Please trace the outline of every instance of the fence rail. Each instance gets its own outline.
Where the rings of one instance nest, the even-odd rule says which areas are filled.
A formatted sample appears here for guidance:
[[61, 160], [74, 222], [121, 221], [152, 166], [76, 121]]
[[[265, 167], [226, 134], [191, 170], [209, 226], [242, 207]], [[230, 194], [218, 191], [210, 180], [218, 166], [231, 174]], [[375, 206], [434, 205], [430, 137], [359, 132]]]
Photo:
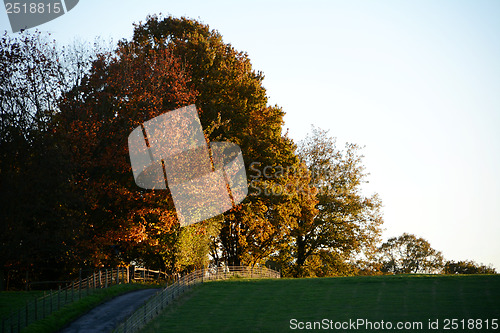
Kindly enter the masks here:
[[195, 271], [187, 275], [182, 277], [169, 286], [168, 286], [149, 299], [142, 307], [137, 310], [126, 320], [119, 325], [113, 332], [118, 333], [128, 333], [137, 332], [158, 315], [169, 303], [189, 289], [196, 285], [206, 281], [227, 279], [235, 277], [250, 278], [280, 278], [280, 272], [275, 271], [265, 267], [253, 267], [236, 266], [232, 267], [224, 267], [204, 269]]
[[[44, 292], [44, 296], [35, 299], [26, 303], [24, 307], [12, 312], [9, 316], [1, 319], [0, 326], [1, 333], [17, 333], [35, 321], [43, 319], [64, 306], [95, 292], [99, 289], [106, 288], [112, 285], [123, 283], [129, 283], [133, 281], [155, 281], [166, 280], [169, 276], [164, 272], [130, 266], [104, 269], [95, 272], [83, 278], [80, 271], [80, 278], [73, 281], [53, 281], [37, 282], [32, 284], [55, 283], [59, 284], [58, 289]], [[65, 284], [64, 288], [61, 284]]]

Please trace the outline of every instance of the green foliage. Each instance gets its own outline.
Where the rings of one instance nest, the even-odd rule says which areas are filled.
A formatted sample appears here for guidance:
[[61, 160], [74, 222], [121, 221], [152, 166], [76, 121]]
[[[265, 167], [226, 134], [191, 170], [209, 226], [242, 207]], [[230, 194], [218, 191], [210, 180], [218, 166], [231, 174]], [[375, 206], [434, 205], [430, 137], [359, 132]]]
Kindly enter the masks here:
[[308, 256], [303, 266], [302, 275], [310, 277], [322, 277], [345, 276], [353, 276], [358, 274], [358, 268], [355, 264], [350, 262], [349, 258], [340, 253], [329, 250], [320, 250], [315, 253]]
[[[361, 148], [354, 144], [346, 144], [346, 149], [342, 151], [336, 148], [335, 139], [328, 136], [327, 132], [314, 128], [312, 134], [299, 145], [298, 154], [307, 166], [310, 177], [310, 186], [315, 188], [317, 193], [315, 199], [310, 198], [301, 200], [302, 208], [295, 227], [290, 231], [290, 241], [283, 250], [282, 257], [286, 273], [295, 276], [306, 276], [310, 274], [322, 276], [328, 272], [337, 275], [339, 271], [345, 270], [344, 275], [352, 270], [346, 262], [361, 254], [367, 257], [372, 256], [382, 231], [380, 227], [383, 222], [380, 210], [382, 205], [378, 196], [366, 197], [361, 194], [361, 186], [366, 176], [362, 162], [362, 157], [359, 153]], [[308, 265], [313, 267], [303, 268], [309, 258]], [[289, 251], [291, 256], [285, 257]], [[310, 206], [314, 203], [314, 209]]]
[[444, 267], [443, 273], [448, 274], [497, 274], [496, 270], [492, 267], [479, 264], [471, 260], [465, 261], [457, 261], [459, 262], [451, 261], [447, 261]]
[[191, 271], [209, 266], [209, 255], [213, 241], [218, 235], [220, 230], [220, 226], [223, 220], [223, 216], [221, 215], [205, 221], [184, 227], [182, 229], [176, 245], [176, 252], [175, 265], [177, 271]]
[[17, 292], [11, 291], [5, 291], [0, 293], [0, 318], [3, 318], [11, 314], [12, 311], [15, 311], [25, 306], [27, 301], [31, 301], [38, 297], [43, 296], [43, 291], [15, 291]]
[[443, 267], [443, 257], [441, 252], [437, 251], [430, 246], [429, 242], [422, 238], [418, 238], [414, 235], [405, 233], [402, 236], [391, 238], [386, 242], [381, 245], [379, 249], [380, 261], [382, 265], [381, 270], [384, 272], [389, 272], [397, 274], [406, 273], [433, 273], [440, 272]]

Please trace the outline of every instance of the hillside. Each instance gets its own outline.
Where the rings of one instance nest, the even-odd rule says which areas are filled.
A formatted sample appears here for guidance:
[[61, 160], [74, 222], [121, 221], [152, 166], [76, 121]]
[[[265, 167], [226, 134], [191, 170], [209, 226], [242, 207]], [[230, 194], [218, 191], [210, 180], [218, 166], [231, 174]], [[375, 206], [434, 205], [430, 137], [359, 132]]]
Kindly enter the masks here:
[[358, 331], [386, 331], [390, 329], [398, 331], [399, 325], [406, 331], [430, 332], [429, 325], [441, 331], [447, 327], [451, 330], [462, 331], [474, 328], [484, 331], [500, 331], [500, 276], [422, 276], [347, 277], [314, 279], [249, 280], [220, 281], [205, 283], [186, 296], [147, 326], [144, 332], [168, 331], [173, 332], [280, 332], [310, 328], [327, 329], [334, 331], [352, 330], [356, 327]]

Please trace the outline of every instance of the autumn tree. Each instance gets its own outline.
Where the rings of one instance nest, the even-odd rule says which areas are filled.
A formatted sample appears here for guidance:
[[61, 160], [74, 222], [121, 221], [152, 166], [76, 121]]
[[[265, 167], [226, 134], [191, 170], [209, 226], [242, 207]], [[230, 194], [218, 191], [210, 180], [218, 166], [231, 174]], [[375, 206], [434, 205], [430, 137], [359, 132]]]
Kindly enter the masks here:
[[289, 252], [289, 258], [283, 262], [288, 273], [295, 276], [310, 275], [325, 275], [324, 266], [329, 266], [328, 271], [332, 272], [341, 270], [341, 266], [360, 255], [370, 256], [375, 249], [381, 233], [380, 227], [383, 221], [380, 210], [381, 202], [377, 194], [367, 197], [362, 194], [362, 185], [366, 177], [359, 146], [354, 144], [346, 144], [345, 150], [338, 149], [334, 138], [328, 136], [327, 132], [313, 127], [312, 133], [299, 145], [298, 154], [307, 167], [310, 177], [310, 186], [316, 189], [316, 214], [306, 214], [299, 217], [297, 224], [291, 231], [291, 239], [284, 252]]
[[[248, 55], [235, 49], [206, 25], [191, 19], [153, 16], [135, 27], [133, 40], [120, 42], [116, 50], [81, 58], [81, 53], [67, 51], [72, 61], [67, 61], [51, 47], [33, 40], [35, 47], [24, 49], [21, 44], [3, 42], [1, 54], [2, 75], [0, 84], [2, 103], [0, 179], [6, 223], [2, 225], [1, 247], [6, 250], [4, 266], [14, 263], [18, 266], [30, 264], [29, 249], [39, 237], [50, 238], [37, 253], [50, 253], [47, 258], [62, 265], [86, 265], [94, 267], [132, 262], [172, 270], [188, 270], [205, 265], [208, 251], [221, 263], [254, 265], [278, 256], [289, 273], [302, 276], [306, 266], [311, 275], [331, 274], [359, 253], [369, 253], [379, 233], [381, 203], [377, 196], [365, 197], [359, 191], [365, 176], [358, 145], [348, 145], [345, 151], [338, 151], [330, 139], [318, 132], [296, 152], [296, 146], [282, 131], [284, 111], [277, 106], [270, 106], [262, 83], [265, 75], [253, 69]], [[143, 190], [134, 183], [126, 139], [133, 129], [162, 113], [196, 103], [207, 141], [229, 141], [241, 146], [250, 187], [250, 194], [243, 202], [221, 216], [184, 228], [180, 228], [169, 190]], [[319, 273], [319, 265], [332, 267]], [[37, 200], [22, 200], [30, 195]]]
[[180, 60], [168, 50], [153, 50], [143, 53], [138, 52], [132, 44], [122, 43], [113, 54], [103, 54], [94, 62], [90, 73], [83, 78], [82, 83], [63, 96], [61, 103], [61, 112], [57, 115], [56, 132], [70, 154], [73, 171], [73, 191], [83, 198], [84, 206], [82, 210], [84, 218], [80, 231], [76, 238], [83, 258], [87, 258], [85, 264], [93, 266], [127, 263], [134, 261], [163, 268], [174, 265], [168, 257], [176, 240], [175, 236], [178, 225], [172, 200], [168, 191], [143, 190], [136, 185], [131, 170], [127, 140], [131, 131], [146, 121], [168, 111], [193, 103], [196, 93], [190, 82], [190, 78]]
[[440, 272], [443, 267], [443, 256], [440, 252], [432, 248], [429, 242], [422, 238], [418, 238], [412, 234], [405, 233], [398, 237], [394, 237], [389, 239], [380, 246], [378, 250], [383, 272], [388, 272], [396, 274], [407, 273], [431, 273]]
[[[246, 170], [254, 162], [259, 162], [262, 166], [285, 167], [298, 164], [292, 141], [281, 133], [284, 113], [281, 108], [268, 106], [266, 92], [262, 84], [264, 74], [253, 69], [248, 55], [235, 49], [229, 44], [224, 42], [221, 35], [216, 30], [210, 30], [209, 26], [191, 19], [151, 16], [144, 23], [136, 26], [132, 42], [139, 52], [146, 53], [150, 50], [161, 49], [169, 50], [178, 57], [187, 65], [194, 87], [198, 93], [195, 103], [201, 110], [200, 119], [206, 135], [210, 141], [229, 141], [239, 145], [243, 153]], [[225, 214], [217, 244], [212, 252], [216, 256], [221, 256], [223, 261], [231, 265], [248, 264], [252, 265], [262, 261], [276, 249], [281, 240], [292, 211], [297, 208], [288, 195], [265, 195], [254, 191], [244, 202]], [[265, 179], [261, 178], [255, 181], [264, 181], [272, 187], [277, 181], [273, 179]], [[256, 179], [248, 178], [249, 182]]]

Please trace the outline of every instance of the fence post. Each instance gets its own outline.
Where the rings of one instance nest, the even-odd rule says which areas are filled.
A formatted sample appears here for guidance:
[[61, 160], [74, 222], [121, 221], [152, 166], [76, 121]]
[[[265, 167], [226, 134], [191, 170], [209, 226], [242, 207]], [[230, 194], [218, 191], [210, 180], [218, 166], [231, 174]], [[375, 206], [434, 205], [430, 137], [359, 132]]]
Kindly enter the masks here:
[[116, 281], [115, 279], [116, 284], [119, 284], [119, 268], [117, 265], [116, 276]]
[[59, 284], [59, 288], [57, 294], [57, 310], [61, 309], [60, 308], [60, 297], [61, 291], [61, 287]]
[[10, 318], [10, 332], [13, 332], [14, 330], [14, 313], [12, 310]]
[[106, 269], [105, 272], [105, 288], [108, 288], [108, 269]]
[[81, 294], [82, 278], [82, 270], [80, 267], [79, 274], [79, 299], [81, 299]]
[[26, 318], [25, 323], [25, 327], [28, 326], [29, 315], [28, 310], [29, 312], [29, 305], [27, 299], [26, 301], [26, 305], [25, 320]]
[[[35, 308], [35, 321], [38, 320], [38, 309], [37, 302], [37, 298], [35, 298], [35, 304], [34, 302]], [[2, 332], [4, 332], [3, 329]]]

